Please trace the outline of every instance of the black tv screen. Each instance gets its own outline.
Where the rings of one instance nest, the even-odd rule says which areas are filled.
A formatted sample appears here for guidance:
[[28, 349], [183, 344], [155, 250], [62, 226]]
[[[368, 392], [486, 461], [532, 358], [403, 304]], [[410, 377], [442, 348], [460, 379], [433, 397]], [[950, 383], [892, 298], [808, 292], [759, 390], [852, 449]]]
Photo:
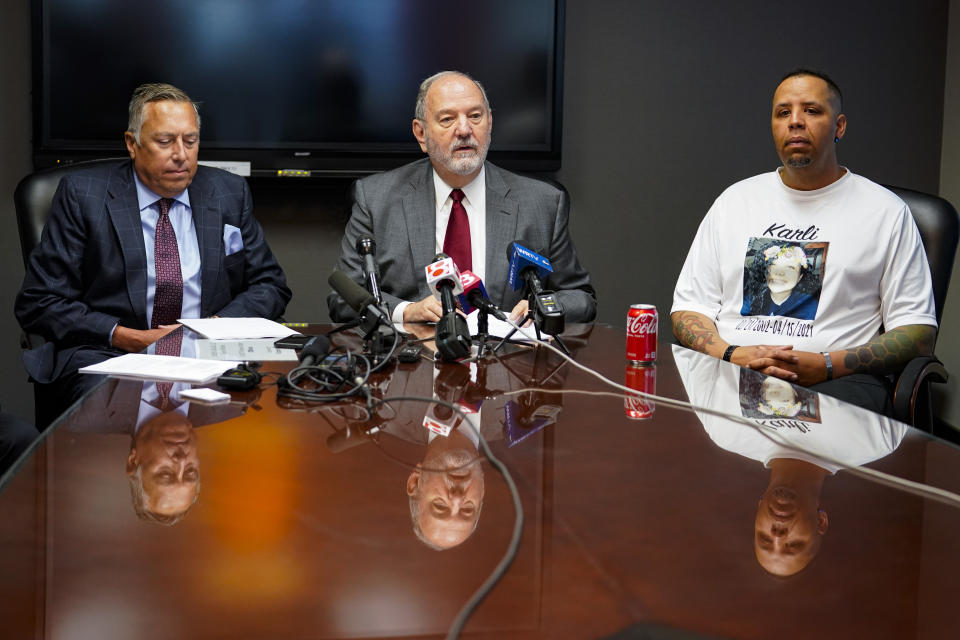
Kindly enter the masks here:
[[201, 159], [250, 160], [254, 175], [275, 175], [278, 168], [361, 173], [394, 166], [421, 155], [410, 129], [418, 83], [438, 70], [455, 69], [471, 74], [485, 85], [493, 109], [494, 125], [490, 158], [511, 169], [550, 171], [560, 167], [563, 30], [563, 0], [167, 0], [147, 3], [124, 0], [34, 0], [34, 108], [36, 165], [47, 166], [66, 161], [125, 154], [122, 141], [127, 119], [126, 107], [133, 89], [143, 82], [170, 82], [201, 103]]

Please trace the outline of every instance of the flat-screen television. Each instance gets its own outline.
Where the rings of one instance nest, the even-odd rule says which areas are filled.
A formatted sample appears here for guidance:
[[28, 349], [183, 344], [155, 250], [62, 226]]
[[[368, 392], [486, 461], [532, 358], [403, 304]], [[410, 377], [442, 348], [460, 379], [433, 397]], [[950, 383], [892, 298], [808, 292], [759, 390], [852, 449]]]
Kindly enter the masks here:
[[125, 155], [122, 139], [127, 120], [127, 104], [134, 87], [145, 82], [170, 82], [201, 103], [201, 160], [250, 161], [253, 175], [275, 175], [281, 169], [360, 174], [395, 166], [422, 155], [410, 129], [419, 82], [439, 70], [452, 69], [469, 73], [485, 86], [495, 115], [490, 160], [514, 170], [554, 171], [561, 163], [564, 0], [168, 0], [148, 2], [125, 0], [33, 0], [34, 48], [34, 159], [38, 168], [88, 158]]

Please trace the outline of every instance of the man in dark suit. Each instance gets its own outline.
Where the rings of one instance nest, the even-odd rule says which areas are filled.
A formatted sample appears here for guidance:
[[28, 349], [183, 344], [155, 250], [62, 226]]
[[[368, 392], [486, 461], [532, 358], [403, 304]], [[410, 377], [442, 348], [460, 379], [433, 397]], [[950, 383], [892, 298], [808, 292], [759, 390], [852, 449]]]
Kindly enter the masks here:
[[99, 380], [76, 373], [79, 368], [127, 352], [140, 352], [176, 327], [176, 318], [213, 316], [278, 318], [292, 295], [252, 213], [252, 203], [246, 180], [223, 171], [197, 166], [200, 118], [195, 105], [185, 93], [166, 83], [138, 86], [129, 105], [129, 123], [125, 141], [131, 160], [96, 167], [64, 177], [59, 186], [40, 243], [32, 253], [14, 311], [23, 329], [49, 341], [40, 348], [24, 353], [25, 367], [37, 386], [38, 427], [43, 427]]
[[[557, 292], [569, 322], [590, 322], [596, 316], [596, 297], [587, 272], [580, 264], [568, 230], [569, 203], [565, 192], [549, 184], [507, 172], [485, 161], [492, 130], [492, 116], [484, 90], [474, 79], [457, 72], [440, 72], [421, 83], [412, 125], [415, 138], [429, 158], [358, 181], [354, 186], [352, 214], [345, 231], [338, 268], [362, 283], [362, 259], [355, 246], [360, 236], [371, 236], [377, 244], [376, 258], [381, 288], [396, 322], [431, 322], [440, 319], [442, 305], [430, 295], [423, 271], [440, 249], [452, 257], [461, 270], [470, 269], [483, 280], [493, 303], [520, 318], [527, 312], [527, 302], [507, 285], [507, 247], [514, 241], [549, 258], [554, 270], [545, 285]], [[335, 321], [345, 321], [356, 315], [335, 292], [328, 297], [329, 312]]]

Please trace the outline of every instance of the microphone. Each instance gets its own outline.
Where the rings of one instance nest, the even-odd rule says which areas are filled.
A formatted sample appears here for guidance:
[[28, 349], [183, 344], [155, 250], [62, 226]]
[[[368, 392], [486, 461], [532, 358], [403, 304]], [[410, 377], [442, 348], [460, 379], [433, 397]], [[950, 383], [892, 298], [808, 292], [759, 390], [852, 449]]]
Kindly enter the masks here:
[[537, 293], [543, 291], [542, 280], [548, 278], [553, 269], [548, 259], [530, 250], [516, 242], [512, 242], [507, 249], [507, 258], [509, 263], [508, 276], [508, 283], [514, 290], [518, 290], [526, 284]]
[[433, 262], [425, 268], [426, 279], [431, 292], [441, 300], [442, 316], [436, 325], [435, 344], [442, 360], [447, 361], [456, 361], [468, 357], [471, 349], [471, 340], [465, 319], [457, 313], [455, 295], [462, 293], [463, 289], [457, 268], [452, 259], [441, 253], [436, 255]]
[[471, 271], [466, 270], [460, 273], [460, 279], [464, 292], [458, 296], [461, 306], [465, 313], [469, 314], [475, 308], [487, 313], [505, 322], [507, 321], [507, 316], [497, 307], [490, 301], [484, 286], [482, 280]]
[[367, 288], [370, 292], [378, 305], [382, 302], [382, 297], [378, 281], [378, 270], [375, 262], [376, 244], [372, 237], [365, 235], [358, 237], [356, 244], [356, 249], [363, 259], [362, 267], [365, 283]]
[[328, 337], [324, 335], [317, 335], [310, 339], [304, 346], [300, 352], [300, 367], [308, 367], [314, 364], [317, 360], [321, 360], [326, 357], [330, 350], [330, 341]]
[[548, 259], [520, 245], [515, 241], [508, 246], [507, 255], [509, 262], [508, 283], [516, 291], [525, 285], [530, 295], [530, 308], [534, 313], [535, 321], [543, 332], [552, 335], [562, 334], [564, 327], [564, 311], [562, 305], [554, 292], [543, 288], [542, 279], [547, 278], [553, 270]]
[[329, 284], [344, 300], [352, 309], [361, 315], [374, 320], [373, 327], [380, 322], [390, 324], [390, 318], [377, 304], [373, 295], [355, 282], [344, 271], [336, 270], [331, 273], [328, 279]]

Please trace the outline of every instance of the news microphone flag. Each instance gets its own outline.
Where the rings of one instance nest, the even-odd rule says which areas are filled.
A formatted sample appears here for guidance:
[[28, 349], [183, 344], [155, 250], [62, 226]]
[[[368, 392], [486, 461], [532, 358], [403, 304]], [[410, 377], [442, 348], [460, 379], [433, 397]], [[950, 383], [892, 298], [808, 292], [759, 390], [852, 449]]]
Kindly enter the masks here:
[[514, 291], [521, 289], [525, 284], [522, 276], [522, 272], [530, 268], [536, 269], [539, 279], [546, 279], [553, 270], [549, 260], [543, 256], [524, 247], [513, 241], [508, 248], [509, 267], [508, 274], [508, 283]]
[[452, 258], [447, 257], [437, 261], [425, 267], [425, 274], [427, 283], [433, 295], [438, 298], [442, 297], [437, 285], [445, 280], [449, 280], [453, 284], [452, 292], [455, 296], [463, 293], [464, 289], [461, 281], [459, 272]]
[[463, 290], [458, 297], [461, 307], [465, 313], [469, 315], [474, 309], [469, 302], [470, 293], [474, 290], [478, 290], [482, 298], [489, 298], [481, 279], [475, 275], [472, 271], [467, 270], [460, 273], [460, 280]]

